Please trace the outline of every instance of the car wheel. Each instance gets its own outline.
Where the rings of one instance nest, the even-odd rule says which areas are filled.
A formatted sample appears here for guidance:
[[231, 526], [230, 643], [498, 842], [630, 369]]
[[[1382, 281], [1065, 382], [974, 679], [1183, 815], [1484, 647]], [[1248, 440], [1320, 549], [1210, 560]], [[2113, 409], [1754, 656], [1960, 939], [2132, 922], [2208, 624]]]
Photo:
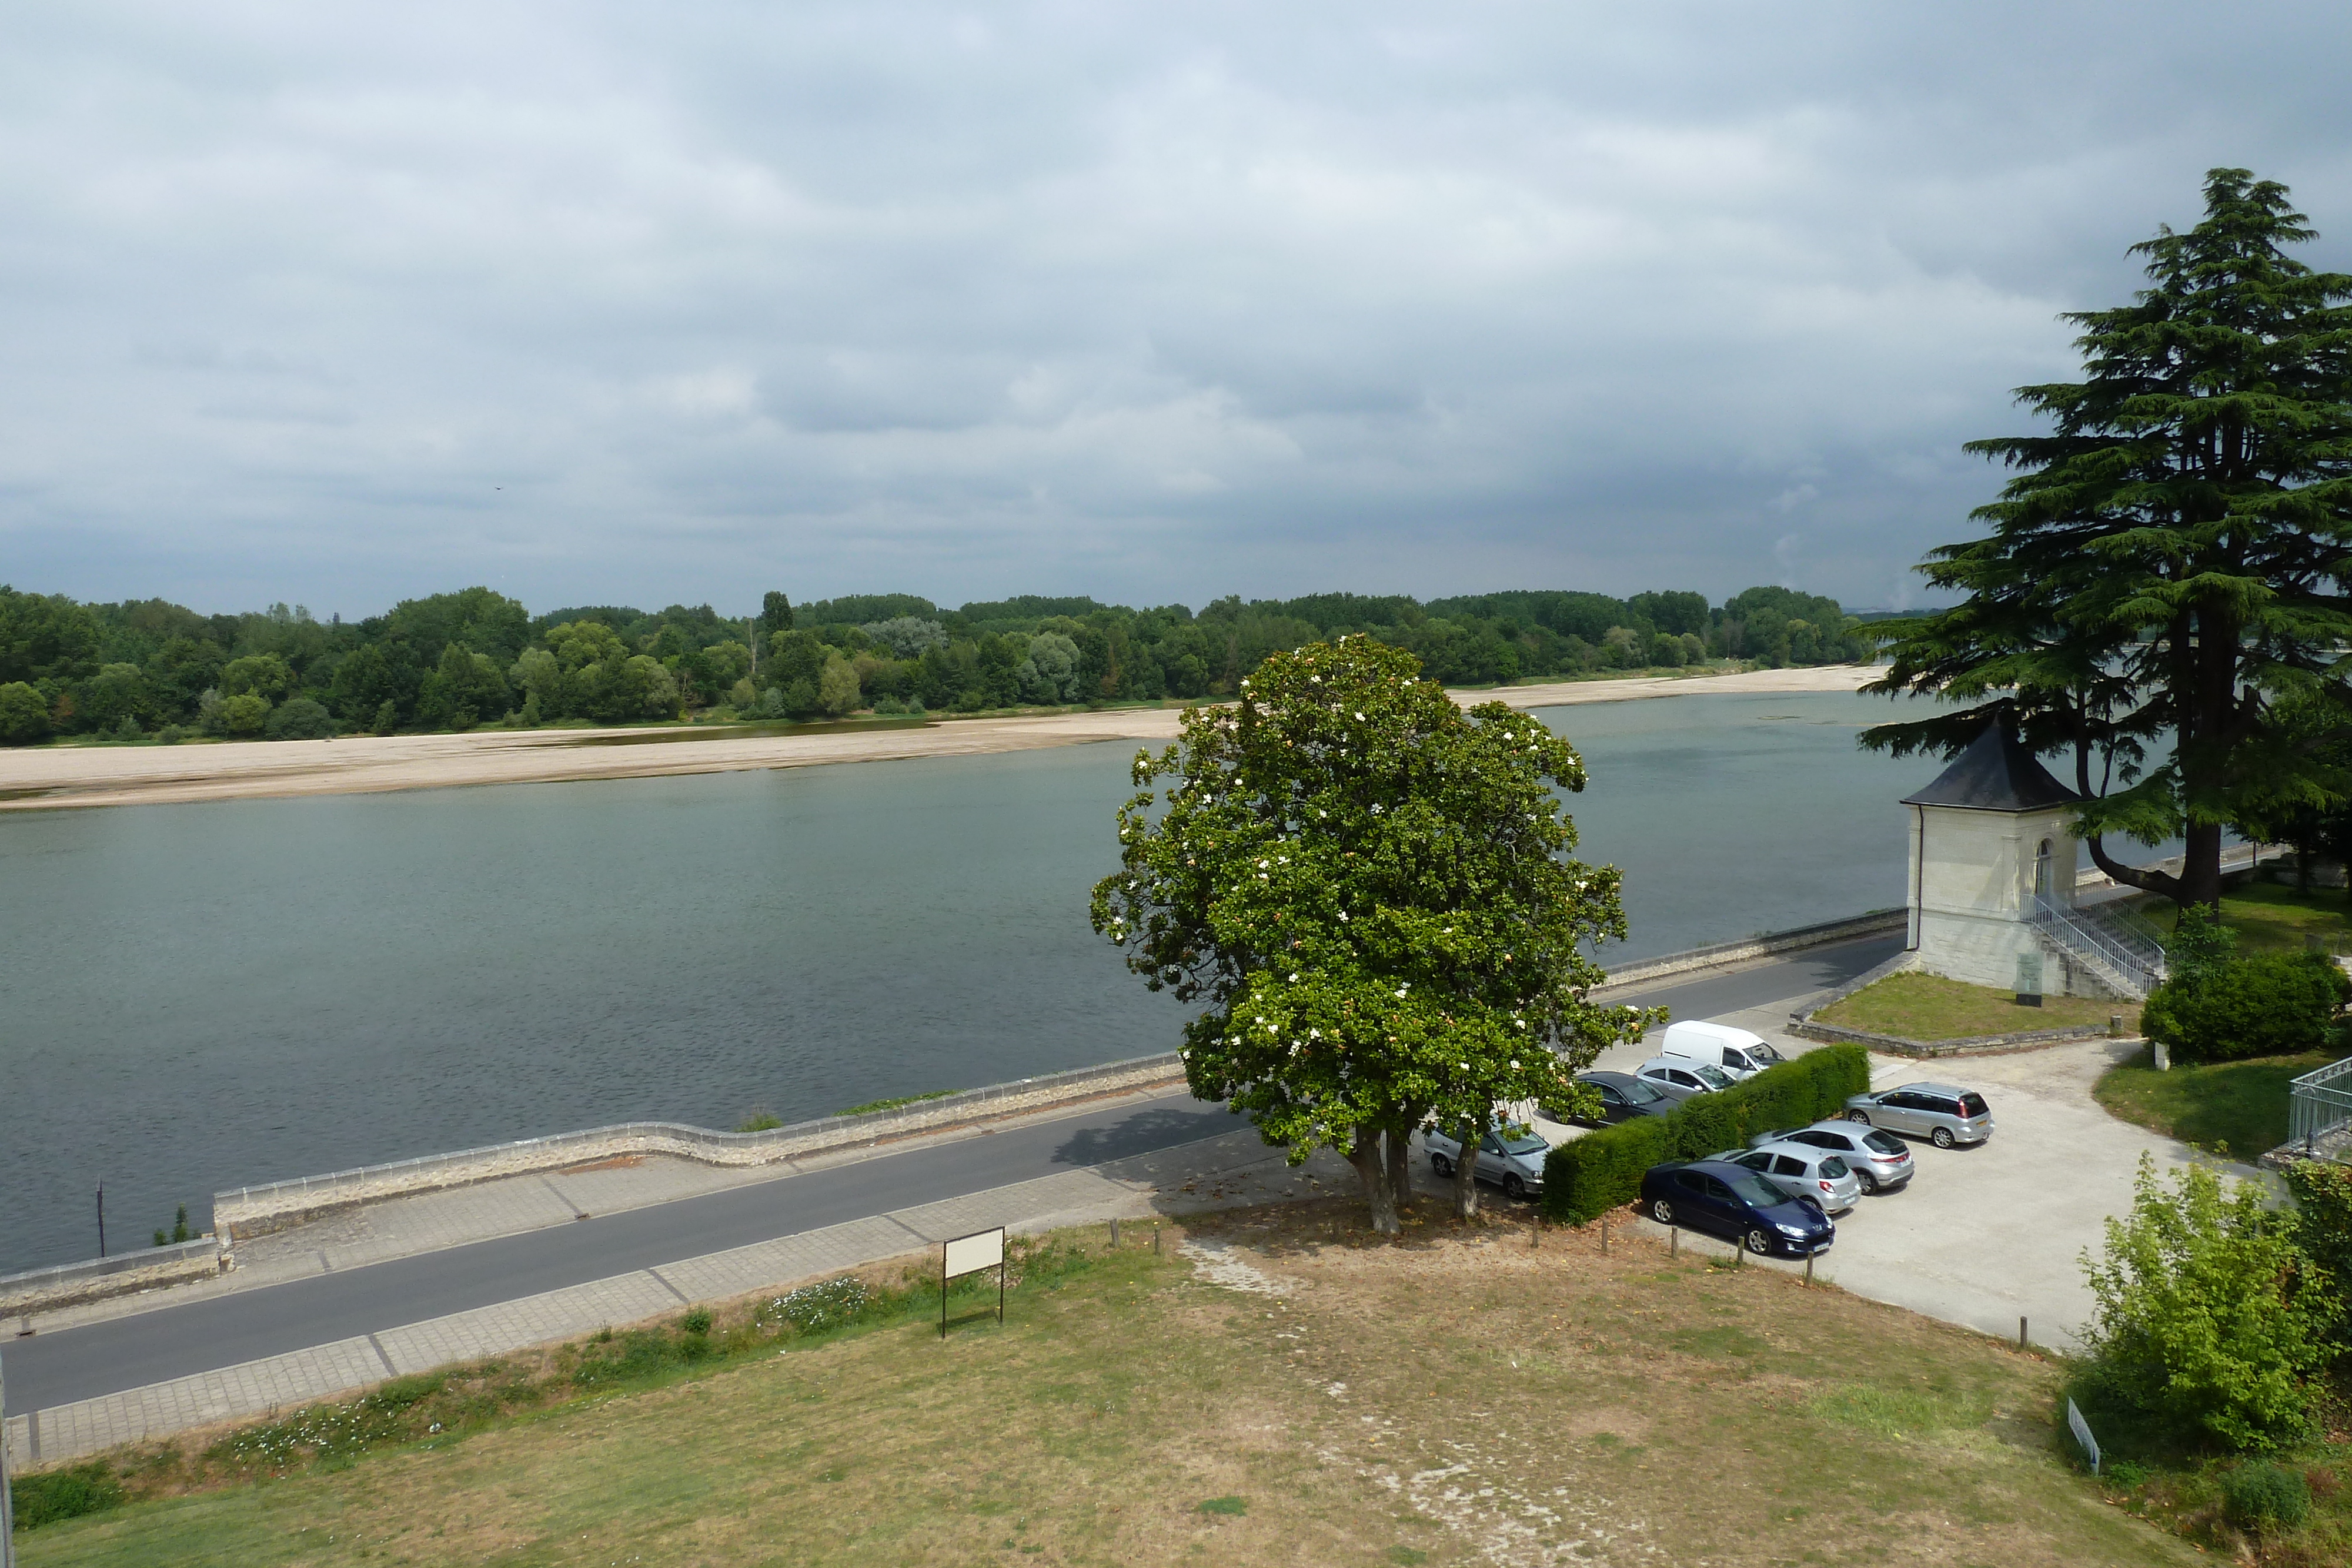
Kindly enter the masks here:
[[1760, 1256], [1769, 1256], [1771, 1249], [1771, 1241], [1769, 1236], [1760, 1228], [1750, 1228], [1746, 1237], [1747, 1249], [1752, 1253]]
[[1948, 1150], [1954, 1147], [1956, 1140], [1950, 1129], [1946, 1127], [1937, 1127], [1932, 1132], [1931, 1140], [1937, 1148]]
[[1674, 1211], [1671, 1204], [1667, 1199], [1659, 1198], [1653, 1201], [1651, 1207], [1652, 1218], [1658, 1223], [1671, 1226], [1675, 1223]]
[[1433, 1152], [1430, 1157], [1433, 1169], [1440, 1178], [1449, 1178], [1453, 1173], [1453, 1164], [1443, 1155]]
[[1874, 1196], [1879, 1192], [1880, 1187], [1875, 1176], [1866, 1172], [1858, 1172], [1857, 1177], [1862, 1194], [1866, 1197]]
[[1523, 1201], [1527, 1195], [1525, 1184], [1522, 1178], [1516, 1173], [1507, 1173], [1502, 1186], [1505, 1195], [1513, 1201]]
[[1867, 1125], [1872, 1122], [1868, 1111], [1854, 1108], [1846, 1112], [1846, 1118], [1849, 1122]]

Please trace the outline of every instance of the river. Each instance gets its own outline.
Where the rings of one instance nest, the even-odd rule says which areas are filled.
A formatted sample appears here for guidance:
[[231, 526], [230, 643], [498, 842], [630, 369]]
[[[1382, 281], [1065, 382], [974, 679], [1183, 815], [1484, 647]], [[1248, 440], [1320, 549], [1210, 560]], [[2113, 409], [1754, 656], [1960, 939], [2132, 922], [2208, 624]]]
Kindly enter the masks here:
[[[11, 814], [0, 825], [0, 1273], [95, 1254], [95, 1188], [104, 1180], [110, 1250], [143, 1245], [182, 1202], [200, 1226], [224, 1187], [636, 1117], [730, 1126], [760, 1110], [793, 1121], [884, 1096], [977, 1084], [1173, 1048], [1181, 1010], [1128, 975], [1085, 920], [1090, 883], [1116, 864], [1111, 812], [1127, 792], [1128, 744], [1045, 751], [703, 776]], [[1587, 858], [1622, 866], [1633, 938], [1608, 956], [1639, 956], [1901, 903], [1906, 817], [1895, 802], [1937, 769], [1858, 753], [1853, 732], [1888, 713], [1882, 701], [1811, 694], [1690, 696], [1544, 711], [1588, 758], [1591, 787], [1570, 801]]]

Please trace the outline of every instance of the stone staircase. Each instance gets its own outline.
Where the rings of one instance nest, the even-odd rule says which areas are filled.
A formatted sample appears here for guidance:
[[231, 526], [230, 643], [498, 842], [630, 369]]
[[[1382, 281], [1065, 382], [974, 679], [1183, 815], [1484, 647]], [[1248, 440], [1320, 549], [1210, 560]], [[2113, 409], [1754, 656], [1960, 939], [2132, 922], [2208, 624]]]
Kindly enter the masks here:
[[2087, 909], [2066, 907], [2045, 897], [2037, 899], [2032, 923], [2044, 943], [2121, 998], [2142, 1000], [2166, 977], [2166, 957], [2151, 933], [2136, 928], [2124, 918], [2103, 915]]

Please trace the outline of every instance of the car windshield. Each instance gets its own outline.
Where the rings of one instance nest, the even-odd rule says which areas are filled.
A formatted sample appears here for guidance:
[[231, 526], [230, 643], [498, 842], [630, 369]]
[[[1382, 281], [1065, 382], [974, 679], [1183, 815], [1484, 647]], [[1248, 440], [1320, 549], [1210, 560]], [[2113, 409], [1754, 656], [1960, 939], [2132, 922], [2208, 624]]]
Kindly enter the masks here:
[[1547, 1151], [1549, 1146], [1541, 1137], [1531, 1135], [1513, 1137], [1507, 1134], [1498, 1134], [1507, 1152], [1514, 1156]]
[[1718, 1090], [1729, 1087], [1733, 1081], [1721, 1069], [1709, 1064], [1694, 1063], [1692, 1069], [1699, 1078], [1711, 1088]]
[[1864, 1141], [1866, 1146], [1883, 1155], [1893, 1155], [1904, 1152], [1904, 1146], [1900, 1140], [1889, 1134], [1880, 1131], [1874, 1131], [1865, 1136]]
[[1820, 1168], [1822, 1176], [1832, 1180], [1843, 1177], [1849, 1174], [1849, 1167], [1840, 1156], [1832, 1155], [1822, 1160]]
[[1769, 1043], [1759, 1040], [1746, 1047], [1747, 1053], [1750, 1058], [1767, 1064], [1779, 1064], [1786, 1060]]
[[1790, 1201], [1786, 1195], [1745, 1169], [1735, 1172], [1726, 1172], [1722, 1177], [1737, 1197], [1751, 1207], [1761, 1208], [1776, 1207]]
[[1964, 1113], [1971, 1118], [1989, 1114], [1988, 1104], [1981, 1095], [1971, 1092], [1961, 1096], [1960, 1102]]
[[1661, 1092], [1638, 1078], [1627, 1082], [1622, 1088], [1622, 1092], [1629, 1102], [1636, 1103], [1646, 1103], [1664, 1098]]

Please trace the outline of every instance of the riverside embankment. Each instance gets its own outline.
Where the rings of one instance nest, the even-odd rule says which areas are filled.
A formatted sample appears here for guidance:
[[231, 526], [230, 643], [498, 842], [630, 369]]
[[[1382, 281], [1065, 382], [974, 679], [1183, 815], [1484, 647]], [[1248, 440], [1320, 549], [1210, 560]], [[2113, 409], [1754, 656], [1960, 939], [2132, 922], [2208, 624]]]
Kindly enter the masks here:
[[[1129, 707], [1023, 716], [958, 719], [867, 728], [824, 727], [814, 733], [749, 734], [729, 728], [495, 731], [328, 740], [160, 746], [87, 746], [0, 749], [0, 811], [387, 791], [471, 785], [634, 778], [988, 754], [1113, 740], [1167, 741], [1178, 733], [1180, 708]], [[1853, 691], [1876, 673], [1861, 666], [1826, 666], [1723, 675], [1574, 682], [1456, 693], [1465, 705], [1497, 699], [1524, 709], [1685, 695]]]

